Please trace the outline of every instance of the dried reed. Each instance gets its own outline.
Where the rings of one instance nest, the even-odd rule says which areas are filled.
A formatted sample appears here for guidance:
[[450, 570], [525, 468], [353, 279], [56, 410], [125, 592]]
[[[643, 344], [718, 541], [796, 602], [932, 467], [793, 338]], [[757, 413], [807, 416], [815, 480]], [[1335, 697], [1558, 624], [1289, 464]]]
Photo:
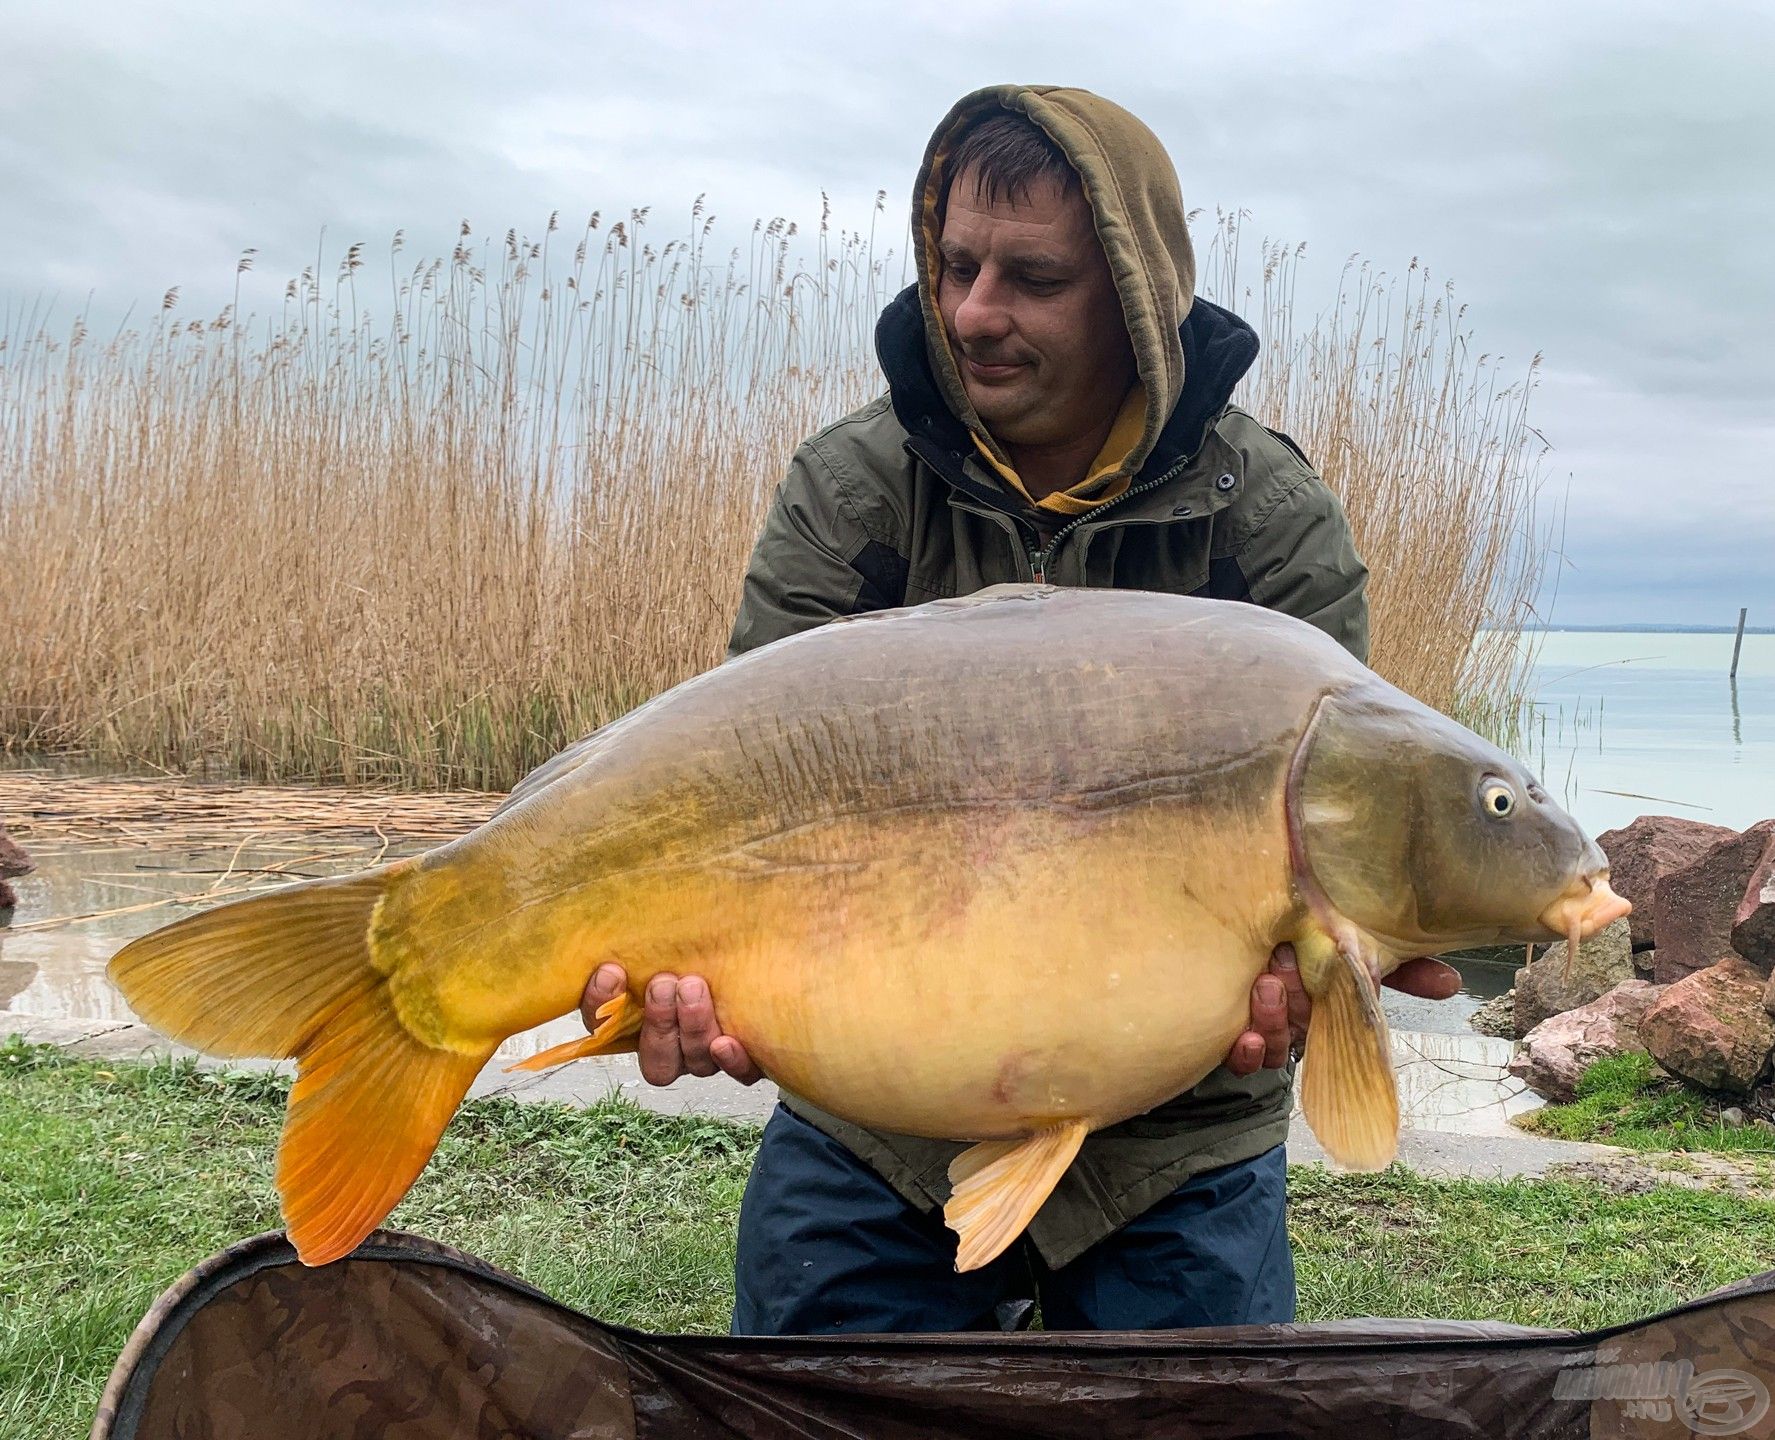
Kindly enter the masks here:
[[[565, 743], [720, 659], [748, 550], [787, 456], [798, 441], [879, 388], [869, 335], [902, 266], [868, 235], [760, 222], [748, 245], [716, 258], [700, 201], [686, 237], [653, 247], [643, 211], [565, 241], [552, 217], [541, 240], [476, 241], [465, 224], [452, 256], [407, 266], [395, 236], [388, 292], [372, 295], [362, 246], [350, 246], [333, 275], [304, 272], [270, 320], [243, 320], [238, 295], [254, 257], [241, 257], [235, 303], [209, 322], [181, 321], [172, 291], [151, 323], [102, 343], [78, 323], [63, 337], [29, 322], [0, 337], [0, 545], [10, 618], [0, 653], [0, 749], [75, 754], [134, 769], [439, 789], [502, 789]], [[1507, 706], [1517, 682], [1501, 648], [1472, 644], [1481, 624], [1512, 630], [1531, 604], [1540, 552], [1521, 544], [1534, 495], [1521, 408], [1527, 388], [1497, 389], [1417, 270], [1391, 290], [1354, 271], [1343, 301], [1308, 327], [1293, 315], [1294, 252], [1267, 250], [1254, 318], [1272, 342], [1248, 398], [1260, 415], [1302, 440], [1343, 495], [1373, 570], [1376, 665], [1433, 704]], [[1206, 268], [1221, 298], [1239, 302], [1237, 224], [1224, 221]]]

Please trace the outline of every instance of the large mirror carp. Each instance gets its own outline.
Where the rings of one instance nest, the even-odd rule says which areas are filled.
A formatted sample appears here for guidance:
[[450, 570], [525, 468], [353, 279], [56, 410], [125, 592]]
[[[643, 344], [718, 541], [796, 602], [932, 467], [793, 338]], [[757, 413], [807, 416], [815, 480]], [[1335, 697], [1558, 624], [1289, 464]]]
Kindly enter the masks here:
[[415, 1180], [472, 1080], [505, 1038], [572, 1011], [601, 962], [622, 963], [632, 989], [601, 1009], [595, 1033], [526, 1062], [530, 1067], [634, 1049], [646, 981], [661, 970], [706, 976], [724, 1024], [777, 1084], [858, 1125], [976, 1143], [951, 1166], [958, 1269], [982, 1266], [1021, 1233], [1091, 1131], [1142, 1113], [1202, 1080], [1247, 1025], [1250, 988], [1278, 942], [1293, 942], [1314, 1005], [1299, 1093], [1307, 1122], [1339, 1163], [1378, 1168], [1394, 1154], [1399, 1114], [1377, 979], [1402, 959], [1470, 945], [1586, 937], [1629, 908], [1608, 886], [1606, 858], [1514, 759], [1380, 679], [1311, 625], [1252, 605], [1126, 591], [1000, 585], [973, 596], [835, 622], [742, 656], [663, 694], [528, 776], [494, 817], [457, 841], [354, 877], [309, 882], [182, 919], [123, 948], [109, 970], [135, 1012], [166, 1035], [213, 1055], [298, 1061], [276, 1172], [285, 1221], [305, 1262], [342, 1257], [376, 1226]]

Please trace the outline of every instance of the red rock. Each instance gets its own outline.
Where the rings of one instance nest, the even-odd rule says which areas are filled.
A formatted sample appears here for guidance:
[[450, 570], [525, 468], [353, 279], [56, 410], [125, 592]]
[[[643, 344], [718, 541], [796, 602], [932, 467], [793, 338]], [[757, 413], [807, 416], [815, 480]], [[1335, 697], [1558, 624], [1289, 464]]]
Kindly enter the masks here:
[[1642, 1017], [1638, 1028], [1642, 1044], [1663, 1067], [1705, 1088], [1742, 1093], [1751, 1089], [1762, 1075], [1775, 1044], [1775, 1020], [1762, 1004], [1768, 978], [1749, 962], [1733, 955], [1718, 964], [1693, 973], [1669, 985]]
[[1767, 973], [1775, 971], [1775, 846], [1764, 854], [1762, 862], [1752, 873], [1732, 926], [1731, 938], [1734, 950]]
[[1662, 988], [1637, 979], [1624, 982], [1588, 1004], [1548, 1018], [1529, 1033], [1507, 1069], [1546, 1099], [1563, 1102], [1575, 1099], [1575, 1087], [1583, 1072], [1597, 1060], [1621, 1053], [1645, 1051], [1637, 1029], [1643, 1016], [1663, 992]]
[[1514, 1034], [1524, 1036], [1551, 1016], [1583, 1007], [1635, 975], [1628, 918], [1622, 917], [1582, 943], [1567, 972], [1567, 942], [1557, 942], [1531, 964], [1516, 970], [1513, 1008]]
[[1632, 902], [1631, 929], [1633, 946], [1640, 949], [1656, 944], [1654, 921], [1656, 884], [1662, 877], [1693, 864], [1717, 844], [1735, 837], [1736, 832], [1728, 828], [1667, 815], [1644, 815], [1625, 826], [1600, 835], [1597, 842], [1610, 860], [1612, 889]]
[[1766, 820], [1717, 845], [1690, 866], [1663, 876], [1657, 883], [1654, 902], [1654, 923], [1657, 939], [1654, 979], [1659, 983], [1672, 983], [1691, 973], [1710, 967], [1733, 953], [1732, 927], [1753, 876], [1775, 860], [1775, 820]]
[[0, 826], [0, 881], [30, 873], [35, 867], [28, 855], [6, 832], [4, 828]]

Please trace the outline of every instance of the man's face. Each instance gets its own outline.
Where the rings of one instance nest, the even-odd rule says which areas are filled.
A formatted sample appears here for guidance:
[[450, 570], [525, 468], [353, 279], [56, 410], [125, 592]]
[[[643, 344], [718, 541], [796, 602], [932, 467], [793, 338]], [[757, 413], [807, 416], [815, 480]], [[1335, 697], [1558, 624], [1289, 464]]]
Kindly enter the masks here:
[[1082, 192], [1043, 178], [1020, 202], [1002, 196], [992, 205], [976, 195], [972, 168], [953, 178], [939, 243], [941, 262], [937, 303], [967, 395], [984, 424], [1007, 447], [1070, 444], [1104, 427], [1115, 415], [1135, 377], [1133, 354], [1113, 281]]

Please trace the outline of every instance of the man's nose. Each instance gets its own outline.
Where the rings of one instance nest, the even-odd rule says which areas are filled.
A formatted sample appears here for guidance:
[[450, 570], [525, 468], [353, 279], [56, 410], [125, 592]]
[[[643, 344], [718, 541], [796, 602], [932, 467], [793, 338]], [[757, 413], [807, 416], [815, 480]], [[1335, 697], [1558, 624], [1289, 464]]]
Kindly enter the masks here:
[[1000, 339], [1010, 332], [1010, 313], [1003, 281], [983, 269], [977, 275], [955, 311], [954, 322], [958, 339], [965, 344], [971, 341]]

